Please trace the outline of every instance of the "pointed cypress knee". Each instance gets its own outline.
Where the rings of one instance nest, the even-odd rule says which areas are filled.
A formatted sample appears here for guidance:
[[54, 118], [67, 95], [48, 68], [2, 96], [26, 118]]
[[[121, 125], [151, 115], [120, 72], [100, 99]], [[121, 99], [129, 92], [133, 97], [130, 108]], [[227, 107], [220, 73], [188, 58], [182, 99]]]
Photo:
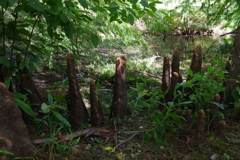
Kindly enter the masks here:
[[201, 109], [199, 112], [198, 117], [198, 119], [196, 127], [195, 133], [189, 143], [190, 146], [196, 146], [202, 144], [204, 141], [204, 135], [205, 119], [204, 121], [205, 117], [205, 113], [204, 110]]
[[171, 82], [169, 91], [168, 96], [168, 100], [169, 102], [173, 102], [174, 100], [174, 96], [175, 88], [178, 82], [179, 76], [180, 75], [176, 72], [173, 72], [171, 79]]
[[193, 74], [197, 73], [201, 71], [202, 61], [202, 56], [201, 47], [202, 46], [199, 45], [195, 46], [193, 55], [190, 68], [192, 70]]
[[[210, 128], [212, 128], [214, 132], [215, 130], [217, 133], [217, 125], [218, 127], [220, 120], [221, 122], [221, 119], [218, 106], [214, 104], [210, 103], [210, 115], [209, 113], [210, 119]], [[214, 97], [213, 102], [215, 102], [219, 103], [220, 101], [220, 95], [218, 94], [217, 93]]]
[[103, 124], [104, 120], [104, 118], [102, 110], [100, 105], [99, 100], [96, 93], [97, 93], [96, 85], [95, 84], [95, 80], [91, 79], [93, 80], [90, 80], [90, 95], [91, 111], [91, 122], [92, 126], [97, 127], [101, 126]]
[[167, 90], [170, 85], [170, 69], [169, 58], [166, 54], [164, 57], [163, 69], [162, 82], [162, 91], [165, 92]]
[[129, 110], [127, 104], [126, 85], [126, 61], [124, 56], [121, 56], [116, 59], [116, 66], [115, 79], [113, 91], [113, 95], [111, 107], [110, 118], [123, 119], [129, 114]]
[[180, 74], [180, 68], [179, 70], [180, 62], [180, 58], [179, 49], [176, 47], [174, 50], [174, 54], [173, 54], [171, 67], [172, 71], [172, 75], [175, 71], [176, 72], [179, 74], [178, 82], [181, 83], [182, 81], [182, 76]]
[[[170, 85], [170, 69], [169, 58], [166, 54], [164, 57], [163, 67], [162, 80], [162, 89], [163, 93], [165, 93]], [[160, 101], [163, 103], [168, 102], [168, 94], [165, 94], [165, 96], [163, 100]], [[162, 112], [164, 110], [164, 106], [165, 105], [161, 104], [160, 103], [159, 108]]]
[[89, 116], [81, 95], [80, 92], [77, 80], [76, 72], [75, 68], [74, 57], [71, 53], [67, 55], [67, 72], [69, 84], [69, 103], [70, 117], [71, 125], [74, 127], [80, 127], [81, 123], [87, 123]]
[[172, 69], [172, 73], [175, 72], [179, 73], [180, 60], [179, 55], [179, 49], [176, 47], [174, 50], [174, 54], [173, 54], [171, 67]]

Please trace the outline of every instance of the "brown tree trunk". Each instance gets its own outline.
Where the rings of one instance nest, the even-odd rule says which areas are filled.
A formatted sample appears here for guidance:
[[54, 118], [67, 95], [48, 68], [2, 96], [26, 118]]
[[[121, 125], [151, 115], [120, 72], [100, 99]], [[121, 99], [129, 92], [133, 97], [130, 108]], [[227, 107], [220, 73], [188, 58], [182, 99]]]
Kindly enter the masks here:
[[232, 61], [231, 68], [230, 66], [229, 72], [228, 81], [226, 81], [226, 88], [225, 95], [224, 104], [228, 106], [228, 110], [230, 108], [234, 108], [234, 99], [232, 95], [232, 91], [235, 89], [237, 84], [236, 81], [238, 73], [239, 67], [238, 68], [240, 59], [239, 57], [240, 55], [240, 25], [239, 25], [236, 31], [235, 42], [234, 40], [233, 48], [231, 53], [231, 57], [230, 57]]
[[[20, 110], [15, 101], [11, 92], [9, 92], [3, 83], [0, 83], [0, 125], [1, 123], [0, 132], [0, 150], [8, 151], [14, 153], [14, 157], [31, 157], [35, 155], [34, 151], [37, 151], [38, 149], [32, 142], [29, 135], [27, 128], [22, 118], [22, 115]], [[42, 158], [45, 156], [42, 154], [40, 152], [38, 156], [43, 157], [41, 158], [45, 159], [48, 157]]]
[[69, 105], [70, 113], [71, 125], [74, 127], [80, 127], [81, 123], [86, 123], [88, 119], [89, 118], [88, 113], [79, 90], [75, 68], [74, 57], [71, 53], [67, 55], [67, 72], [69, 83]]
[[111, 107], [110, 118], [114, 117], [114, 118], [118, 119], [122, 119], [126, 117], [129, 113], [130, 112], [127, 105], [126, 84], [126, 61], [124, 56], [121, 56], [116, 59], [116, 66], [115, 81], [114, 85], [112, 102]]
[[99, 100], [96, 93], [97, 91], [95, 83], [95, 80], [91, 79], [93, 80], [90, 80], [90, 95], [91, 111], [91, 122], [92, 126], [96, 126], [97, 127], [102, 125], [104, 121], [104, 118], [102, 110], [100, 105]]

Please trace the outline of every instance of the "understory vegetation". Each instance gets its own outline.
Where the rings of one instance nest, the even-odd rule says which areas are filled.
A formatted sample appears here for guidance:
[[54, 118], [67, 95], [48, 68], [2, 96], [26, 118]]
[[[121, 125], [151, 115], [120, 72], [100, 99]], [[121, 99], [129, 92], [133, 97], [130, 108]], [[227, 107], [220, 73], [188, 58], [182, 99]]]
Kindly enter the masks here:
[[[224, 159], [229, 160], [239, 159], [239, 135], [240, 131], [239, 122], [239, 104], [240, 98], [239, 77], [230, 80], [236, 82], [236, 86], [230, 94], [234, 100], [228, 105], [224, 104], [229, 73], [232, 68], [226, 65], [233, 62], [232, 55], [236, 33], [235, 31], [239, 23], [239, 1], [205, 1], [196, 5], [194, 1], [179, 1], [177, 6], [172, 9], [157, 9], [155, 5], [171, 3], [148, 0], [137, 1], [133, 0], [103, 1], [88, 1], [84, 0], [72, 1], [64, 0], [60, 2], [53, 0], [32, 1], [22, 0], [2, 0], [0, 4], [1, 8], [0, 17], [0, 44], [0, 80], [13, 94], [15, 100], [21, 110], [31, 138], [38, 147], [40, 151], [46, 152], [49, 159], [77, 160], [104, 159], [116, 159], [120, 160], [131, 159], [158, 159], [163, 160], [182, 159], [186, 160], [197, 159]], [[76, 128], [72, 127], [69, 108], [69, 86], [67, 56], [71, 52], [74, 56], [79, 91], [89, 114], [91, 114], [90, 89], [90, 80], [94, 78], [97, 91], [97, 95], [104, 117], [104, 123], [100, 126], [92, 126], [90, 119]], [[116, 73], [116, 60], [117, 56], [124, 56], [126, 60], [126, 89], [127, 105], [131, 112], [122, 119], [112, 118], [110, 114]], [[172, 88], [163, 89], [165, 59], [168, 57], [171, 65], [176, 47], [178, 48], [180, 61], [179, 68], [179, 74], [183, 78], [174, 87], [171, 102], [166, 99]], [[22, 74], [30, 78], [44, 103], [31, 102], [28, 96], [32, 94], [32, 90], [22, 87]], [[197, 44], [201, 46], [202, 63], [200, 72], [195, 73], [190, 69]], [[224, 127], [221, 131], [224, 135], [219, 135], [214, 132], [216, 126], [211, 127], [216, 116], [225, 123]], [[197, 140], [197, 146], [192, 141], [194, 136], [198, 134], [199, 124], [203, 116], [203, 134]], [[0, 146], [0, 156], [6, 159], [14, 154]], [[211, 105], [216, 106], [218, 111], [212, 115]], [[38, 159], [33, 157], [15, 157], [15, 159]], [[221, 100], [216, 100], [216, 94], [221, 96]], [[40, 104], [40, 109], [33, 107]]]

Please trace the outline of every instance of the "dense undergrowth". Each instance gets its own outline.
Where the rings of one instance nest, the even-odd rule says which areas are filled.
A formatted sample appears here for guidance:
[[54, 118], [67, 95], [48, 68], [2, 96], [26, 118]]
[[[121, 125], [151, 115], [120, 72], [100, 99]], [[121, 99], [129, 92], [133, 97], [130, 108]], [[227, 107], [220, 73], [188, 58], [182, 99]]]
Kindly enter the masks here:
[[[46, 141], [40, 145], [40, 149], [50, 154], [49, 159], [116, 159], [120, 160], [131, 159], [215, 159], [238, 159], [239, 142], [233, 141], [238, 139], [239, 132], [238, 115], [239, 111], [237, 102], [234, 110], [227, 110], [227, 106], [212, 102], [214, 95], [224, 91], [223, 83], [226, 79], [226, 73], [225, 66], [232, 46], [233, 38], [223, 38], [208, 36], [178, 35], [189, 29], [196, 31], [212, 30], [213, 26], [208, 25], [206, 16], [197, 12], [198, 8], [192, 8], [192, 11], [184, 15], [173, 10], [158, 10], [155, 17], [145, 16], [133, 25], [115, 22], [109, 23], [102, 20], [108, 16], [100, 13], [95, 16], [93, 22], [88, 24], [90, 29], [75, 38], [81, 41], [72, 42], [67, 39], [63, 33], [56, 34], [54, 38], [48, 37], [42, 23], [35, 28], [42, 34], [34, 37], [27, 55], [20, 55], [20, 59], [26, 59], [10, 72], [27, 66], [36, 73], [33, 77], [36, 86], [46, 102], [42, 106], [41, 112], [46, 114], [41, 118], [35, 118], [29, 127], [32, 138], [54, 138], [60, 133], [64, 135], [73, 133], [78, 130], [86, 130], [93, 127], [88, 124], [82, 124], [81, 128], [71, 129], [68, 117], [67, 100], [68, 81], [66, 77], [66, 53], [74, 52], [76, 62], [80, 91], [88, 108], [90, 107], [89, 88], [89, 79], [95, 79], [98, 90], [98, 95], [104, 115], [104, 125], [96, 130], [104, 132], [94, 136], [91, 129], [86, 135], [70, 140], [64, 144], [59, 141]], [[127, 58], [127, 89], [128, 105], [131, 111], [131, 115], [122, 120], [109, 119], [109, 115], [114, 82], [115, 60], [120, 54]], [[174, 94], [174, 102], [164, 102], [164, 96], [168, 93], [161, 91], [161, 82], [163, 62], [163, 56], [168, 55], [171, 59], [175, 46], [180, 49], [180, 72], [183, 77], [184, 81], [176, 86]], [[209, 116], [210, 110], [209, 105], [213, 103], [221, 109], [221, 118], [227, 122], [226, 132], [229, 139], [225, 137], [218, 137], [212, 133], [209, 127], [211, 120]], [[189, 140], [194, 133], [194, 129], [200, 109], [204, 109], [206, 116], [205, 135], [203, 143], [196, 147], [189, 146]], [[203, 59], [202, 72], [194, 75], [189, 69], [194, 46], [200, 44], [202, 47]], [[185, 134], [184, 129], [186, 122], [186, 114], [192, 108], [194, 119], [191, 130]], [[234, 92], [234, 98], [238, 103], [240, 93], [238, 87]], [[16, 50], [17, 54], [21, 53], [21, 45], [27, 43], [21, 40]], [[97, 33], [102, 39], [93, 40]], [[161, 112], [158, 105], [163, 105], [165, 109]], [[190, 81], [185, 81], [189, 75], [193, 77]], [[24, 34], [29, 35], [29, 31], [21, 30]], [[97, 26], [97, 32], [91, 32]], [[5, 83], [9, 86], [9, 78]], [[7, 50], [11, 49], [8, 44]], [[14, 54], [13, 58], [18, 58]], [[4, 64], [3, 59], [0, 64]], [[89, 41], [93, 42], [90, 46]]]

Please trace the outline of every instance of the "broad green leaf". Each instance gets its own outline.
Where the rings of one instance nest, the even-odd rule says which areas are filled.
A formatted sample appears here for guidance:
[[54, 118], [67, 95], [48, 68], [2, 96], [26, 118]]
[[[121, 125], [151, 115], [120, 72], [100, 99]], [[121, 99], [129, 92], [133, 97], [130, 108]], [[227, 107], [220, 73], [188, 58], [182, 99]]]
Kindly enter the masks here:
[[72, 39], [73, 35], [72, 26], [72, 24], [69, 20], [68, 22], [63, 24], [63, 28], [65, 32], [65, 33], [69, 39]]
[[20, 33], [28, 37], [30, 36], [30, 32], [24, 28], [22, 28], [18, 30]]
[[48, 101], [50, 105], [53, 104], [53, 98], [51, 94], [48, 94]]
[[[14, 155], [14, 153], [7, 151], [0, 150], [0, 153], [12, 155]], [[5, 159], [5, 158], [4, 157], [4, 159]]]
[[41, 4], [39, 0], [28, 0], [28, 2], [30, 6], [38, 11], [44, 12], [42, 11], [44, 11], [44, 7], [42, 3]]
[[103, 23], [100, 22], [96, 22], [96, 25], [99, 26], [103, 26]]
[[88, 4], [86, 0], [78, 0], [80, 4], [81, 4], [83, 8], [88, 8]]
[[15, 99], [16, 101], [18, 106], [26, 113], [35, 118], [36, 117], [34, 112], [33, 111], [30, 106], [20, 99], [16, 98]]
[[155, 12], [157, 10], [155, 6], [155, 3], [150, 3], [149, 5], [149, 9], [150, 7], [152, 11]]
[[59, 120], [68, 126], [71, 126], [67, 119], [65, 118], [60, 114], [58, 112], [52, 111], [52, 112], [57, 118]]
[[153, 17], [155, 16], [154, 12], [148, 9], [144, 9], [147, 11], [148, 15], [151, 15], [149, 16]]
[[[221, 109], [225, 109], [224, 105], [216, 102], [211, 101], [209, 102], [215, 105]], [[240, 97], [239, 96], [239, 98], [240, 98]]]
[[177, 133], [177, 128], [172, 126], [173, 125], [169, 124], [167, 126], [167, 130], [171, 131], [172, 132]]
[[12, 6], [19, 0], [8, 0], [10, 5], [11, 6]]
[[9, 82], [11, 82], [10, 79], [7, 79], [4, 83], [7, 89], [9, 89], [11, 83]]
[[213, 72], [215, 68], [213, 67], [208, 67], [207, 69], [209, 73]]
[[143, 7], [147, 7], [148, 5], [148, 0], [141, 0], [141, 3]]
[[68, 77], [66, 77], [63, 81], [63, 82], [61, 83], [66, 84], [70, 81], [68, 81]]
[[35, 69], [35, 64], [31, 62], [29, 62], [28, 67], [31, 71], [34, 71]]
[[128, 21], [132, 26], [134, 23], [134, 18], [130, 13], [128, 16]]
[[[60, 108], [58, 109], [66, 110], [66, 107], [59, 105], [55, 105], [55, 107]], [[64, 97], [64, 96], [63, 95], [63, 97]]]
[[53, 32], [52, 27], [48, 26], [47, 29], [48, 34], [52, 39], [53, 35]]
[[91, 41], [94, 47], [97, 47], [99, 43], [99, 37], [97, 35], [93, 34], [91, 34]]
[[126, 8], [127, 10], [135, 16], [136, 16], [136, 13], [130, 8]]
[[67, 23], [68, 21], [68, 17], [65, 15], [60, 15], [60, 19], [61, 19], [63, 23]]
[[44, 113], [49, 113], [50, 112], [50, 108], [46, 103], [42, 103], [41, 109], [42, 109]]
[[163, 124], [158, 127], [160, 132], [160, 137], [162, 137], [166, 134], [167, 128], [165, 124]]
[[65, 4], [69, 7], [74, 8], [74, 3], [70, 1], [65, 1]]
[[7, 8], [8, 6], [7, 7], [8, 3], [8, 0], [0, 0], [0, 5], [4, 7], [2, 8]]
[[114, 21], [117, 21], [118, 17], [117, 15], [113, 15], [110, 19], [110, 23]]
[[5, 57], [1, 56], [0, 59], [0, 64], [4, 64], [6, 67], [10, 67], [10, 63], [8, 59]]
[[137, 3], [139, 1], [137, 0], [132, 0], [132, 3]]
[[109, 9], [111, 13], [115, 13], [119, 8], [118, 4], [116, 2], [113, 2], [109, 5], [110, 9]]
[[148, 142], [151, 138], [152, 136], [147, 132], [144, 136], [143, 140], [144, 142]]
[[24, 99], [28, 98], [26, 97], [27, 96], [21, 93], [15, 93], [13, 94], [14, 98], [18, 98], [19, 100], [19, 98]]
[[179, 103], [182, 105], [186, 104], [190, 104], [194, 102], [192, 101], [186, 101], [184, 102]]
[[160, 118], [158, 114], [153, 114], [152, 118], [153, 122], [156, 122], [154, 123], [159, 124], [161, 121], [161, 116]]
[[99, 81], [97, 81], [96, 86], [97, 89], [100, 89], [101, 87], [101, 85]]
[[0, 14], [0, 19], [4, 19], [3, 13], [1, 11]]
[[193, 72], [190, 68], [188, 71], [189, 72], [187, 72], [189, 76], [193, 76]]
[[161, 144], [162, 141], [161, 141], [159, 136], [157, 132], [154, 131], [154, 137], [155, 141], [157, 144]]
[[171, 113], [167, 115], [172, 118], [175, 123], [180, 127], [182, 127], [182, 121], [181, 116], [178, 115], [174, 113]]
[[37, 58], [31, 58], [30, 57], [29, 62], [34, 63], [39, 61], [39, 59]]

